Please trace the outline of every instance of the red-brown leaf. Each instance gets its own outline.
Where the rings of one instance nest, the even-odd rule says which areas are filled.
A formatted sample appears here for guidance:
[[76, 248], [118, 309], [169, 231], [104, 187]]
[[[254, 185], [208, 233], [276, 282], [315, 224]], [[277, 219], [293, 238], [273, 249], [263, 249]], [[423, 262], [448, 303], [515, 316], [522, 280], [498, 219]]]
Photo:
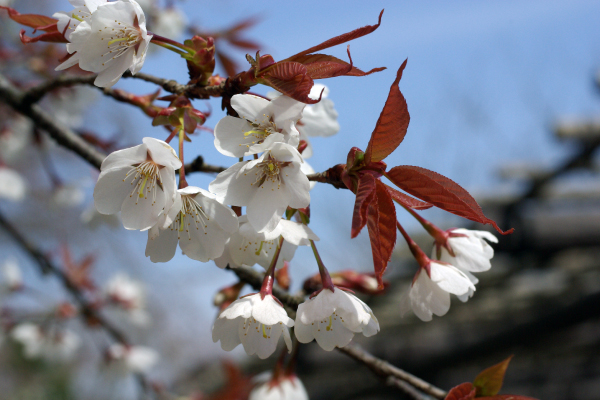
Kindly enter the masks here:
[[405, 137], [410, 120], [410, 116], [407, 107], [406, 101], [398, 86], [404, 69], [407, 63], [406, 59], [398, 70], [396, 78], [392, 85], [386, 102], [377, 122], [365, 153], [365, 161], [368, 163], [372, 161], [381, 161], [395, 150]]
[[320, 101], [320, 98], [316, 100], [312, 99], [308, 96], [314, 83], [312, 79], [308, 76], [306, 69], [303, 65], [295, 62], [279, 62], [266, 68], [266, 72], [260, 77], [265, 83], [283, 94], [296, 100], [308, 104], [314, 104]]
[[305, 65], [309, 76], [313, 79], [323, 79], [341, 75], [346, 76], [364, 76], [386, 69], [384, 68], [375, 68], [367, 72], [365, 72], [357, 68], [342, 60], [332, 56], [323, 54], [313, 54], [309, 55], [303, 55], [296, 57], [292, 57], [289, 61], [295, 61]]
[[238, 66], [232, 59], [221, 51], [216, 50], [216, 55], [219, 61], [224, 69], [228, 77], [234, 76], [237, 72], [239, 67]]
[[42, 15], [34, 14], [21, 14], [12, 8], [4, 6], [0, 6], [0, 9], [4, 9], [8, 11], [8, 16], [13, 20], [18, 23], [32, 28], [41, 30], [48, 31], [56, 30], [56, 24], [58, 20], [53, 18]]
[[401, 189], [414, 196], [420, 199], [430, 203], [444, 210], [467, 219], [484, 224], [491, 224], [500, 233], [504, 235], [512, 233], [513, 229], [506, 231], [502, 231], [494, 221], [486, 217], [478, 204], [468, 192], [456, 183], [448, 178], [435, 172], [416, 166], [399, 166], [393, 168], [384, 175]]
[[296, 54], [289, 58], [290, 59], [298, 56], [305, 55], [312, 53], [338, 45], [358, 38], [366, 35], [373, 32], [380, 26], [381, 22], [381, 18], [384, 10], [382, 10], [379, 16], [378, 24], [374, 25], [369, 25], [335, 37], [328, 40], [318, 45]]
[[504, 376], [510, 361], [513, 356], [511, 356], [501, 362], [490, 367], [484, 370], [478, 374], [473, 383], [476, 388], [478, 397], [485, 396], [493, 396], [499, 393], [502, 387]]
[[351, 237], [354, 238], [359, 234], [367, 222], [367, 209], [375, 194], [376, 180], [374, 176], [370, 174], [364, 174], [360, 177], [356, 194], [356, 198], [352, 222]]
[[431, 208], [433, 205], [414, 198], [407, 195], [393, 188], [386, 185], [386, 188], [390, 194], [393, 200], [406, 207], [417, 210], [423, 210]]
[[375, 276], [378, 282], [378, 288], [383, 290], [384, 286], [382, 277], [391, 257], [396, 240], [396, 216], [395, 207], [391, 197], [384, 185], [380, 180], [376, 180], [376, 184], [375, 195], [369, 205], [368, 210], [367, 223], [373, 256]]
[[25, 34], [25, 30], [20, 30], [20, 38], [23, 44], [28, 44], [33, 43], [41, 41], [41, 42], [62, 43], [68, 43], [68, 42], [62, 33], [57, 30], [51, 31], [45, 33], [34, 37], [30, 37]]
[[469, 383], [463, 383], [451, 389], [445, 399], [446, 400], [470, 400], [475, 398], [476, 389], [474, 388], [473, 384]]

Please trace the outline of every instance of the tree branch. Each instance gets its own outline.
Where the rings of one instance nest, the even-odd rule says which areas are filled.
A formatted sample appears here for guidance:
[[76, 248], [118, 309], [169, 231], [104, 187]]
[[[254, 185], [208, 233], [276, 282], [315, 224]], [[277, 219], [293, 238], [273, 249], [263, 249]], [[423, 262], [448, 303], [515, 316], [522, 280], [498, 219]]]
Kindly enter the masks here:
[[[205, 86], [189, 85], [184, 85], [180, 84], [174, 80], [159, 78], [149, 74], [141, 73], [134, 75], [127, 71], [122, 78], [128, 78], [137, 79], [156, 84], [168, 92], [176, 94], [184, 94], [189, 98], [202, 99], [206, 99], [212, 96], [219, 96], [224, 92], [226, 87], [224, 82], [218, 85]], [[43, 98], [48, 93], [59, 88], [80, 85], [85, 85], [94, 86], [94, 82], [98, 74], [87, 74], [85, 75], [63, 75], [31, 88], [24, 92], [23, 104], [29, 105], [35, 103]], [[97, 88], [106, 91], [106, 88]]]

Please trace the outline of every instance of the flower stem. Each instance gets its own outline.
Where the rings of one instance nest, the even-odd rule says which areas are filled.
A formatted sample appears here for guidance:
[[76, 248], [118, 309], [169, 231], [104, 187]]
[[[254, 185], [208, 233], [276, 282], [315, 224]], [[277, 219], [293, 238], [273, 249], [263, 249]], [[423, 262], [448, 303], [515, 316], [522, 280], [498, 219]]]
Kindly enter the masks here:
[[412, 209], [401, 204], [403, 208], [411, 214], [434, 239], [437, 244], [441, 245], [445, 244], [449, 236], [449, 234], [421, 216]]
[[151, 42], [159, 46], [174, 52], [185, 58], [189, 56], [189, 53], [183, 52], [168, 44], [153, 41]]
[[186, 52], [191, 54], [193, 50], [183, 44], [180, 43], [176, 41], [156, 34], [151, 32], [147, 33], [153, 36], [152, 37], [151, 42], [158, 45], [165, 44], [171, 45], [171, 46], [179, 48], [185, 51]]
[[182, 165], [179, 171], [179, 187], [180, 189], [184, 188], [188, 186], [185, 176], [184, 151], [183, 153], [184, 143], [184, 141], [185, 133], [182, 125], [179, 129], [179, 157], [182, 164]]
[[429, 258], [407, 233], [397, 220], [396, 224], [399, 231], [400, 231], [407, 243], [411, 252], [421, 267], [426, 268], [429, 266], [430, 260]]
[[179, 128], [177, 127], [174, 129], [173, 130], [165, 141], [166, 143], [170, 143], [171, 141], [177, 134], [179, 130]]
[[271, 295], [274, 281], [275, 271], [275, 267], [277, 263], [283, 244], [284, 239], [281, 236], [277, 248], [270, 265], [265, 275], [261, 289], [260, 293], [263, 300], [266, 295]]
[[331, 278], [327, 270], [322, 261], [315, 244], [313, 240], [310, 240], [311, 246], [317, 262], [319, 268], [319, 272], [321, 277], [323, 289], [328, 289], [333, 292], [335, 291], [335, 287], [332, 282]]

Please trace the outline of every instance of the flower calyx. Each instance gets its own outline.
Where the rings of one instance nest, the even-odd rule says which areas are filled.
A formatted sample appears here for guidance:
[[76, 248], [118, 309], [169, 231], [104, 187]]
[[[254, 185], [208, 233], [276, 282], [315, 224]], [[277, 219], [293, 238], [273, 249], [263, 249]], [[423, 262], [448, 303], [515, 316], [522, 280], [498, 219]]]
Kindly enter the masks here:
[[187, 61], [188, 70], [190, 78], [189, 84], [204, 86], [208, 85], [214, 71], [215, 65], [215, 45], [214, 40], [211, 36], [205, 39], [198, 35], [194, 35], [191, 39], [184, 41], [184, 45], [185, 45], [189, 54], [184, 57]]
[[[156, 115], [152, 123], [153, 126], [164, 125], [170, 125], [176, 128], [183, 129], [185, 132], [190, 134], [194, 132], [199, 125], [203, 125], [208, 115], [194, 108], [191, 102], [187, 97], [173, 95], [161, 98], [161, 100], [171, 100], [170, 106], [159, 111]], [[186, 136], [185, 139], [188, 141], [192, 141]]]
[[358, 188], [359, 181], [363, 175], [368, 174], [372, 175], [376, 179], [380, 177], [385, 173], [387, 166], [383, 161], [368, 161], [365, 157], [365, 153], [360, 149], [354, 146], [349, 152], [347, 158], [347, 162], [345, 167], [341, 174], [341, 178], [347, 188], [356, 193]]

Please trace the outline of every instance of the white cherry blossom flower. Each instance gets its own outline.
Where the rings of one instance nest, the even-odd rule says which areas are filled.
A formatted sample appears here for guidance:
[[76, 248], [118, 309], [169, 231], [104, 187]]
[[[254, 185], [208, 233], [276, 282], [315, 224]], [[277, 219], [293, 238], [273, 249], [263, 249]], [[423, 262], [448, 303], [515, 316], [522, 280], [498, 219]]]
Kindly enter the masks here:
[[118, 273], [107, 283], [103, 291], [108, 304], [115, 306], [115, 311], [121, 311], [121, 315], [134, 324], [143, 327], [149, 325], [150, 321], [150, 316], [146, 310], [146, 290], [142, 283], [131, 278], [127, 275], [123, 273]]
[[450, 307], [450, 294], [454, 294], [460, 296], [468, 294], [470, 290], [474, 291], [475, 288], [468, 276], [457, 268], [449, 264], [432, 261], [429, 264], [429, 274], [425, 268], [420, 268], [415, 279], [414, 278], [410, 289], [403, 297], [401, 301], [401, 315], [404, 316], [411, 308], [417, 317], [424, 321], [428, 321], [432, 320], [432, 314], [439, 316], [445, 315], [448, 311]]
[[38, 325], [31, 323], [23, 323], [16, 326], [11, 332], [11, 337], [15, 340], [23, 345], [25, 357], [30, 359], [43, 358], [49, 361], [68, 361], [73, 358], [77, 349], [80, 347], [81, 341], [78, 335], [72, 331], [64, 328], [53, 327], [45, 329]]
[[259, 232], [266, 232], [274, 230], [287, 207], [298, 208], [305, 208], [310, 204], [309, 183], [308, 179], [299, 166], [303, 161], [297, 150], [288, 144], [282, 143], [276, 143], [256, 160], [237, 163], [225, 171], [221, 172], [209, 186], [209, 190], [226, 204], [247, 207], [246, 212], [250, 223]]
[[5, 167], [0, 167], [0, 199], [5, 199], [16, 202], [22, 201], [24, 199], [27, 192], [28, 186], [26, 182], [19, 173], [12, 169]]
[[278, 142], [287, 143], [296, 148], [299, 143], [299, 135], [295, 125], [301, 117], [305, 104], [285, 96], [281, 96], [271, 101], [253, 95], [239, 94], [232, 97], [231, 105], [238, 114], [239, 118], [227, 116], [220, 120], [214, 131], [215, 139], [214, 143], [218, 151], [225, 155], [239, 158], [245, 156], [259, 153], [271, 148], [273, 144]]
[[267, 379], [261, 379], [261, 382], [254, 387], [250, 393], [248, 400], [308, 400], [309, 398], [305, 388], [299, 378], [295, 375], [286, 375], [276, 379], [272, 378], [272, 374], [268, 374]]
[[121, 0], [99, 5], [99, 1], [86, 1], [85, 5], [91, 13], [91, 17], [76, 17], [81, 19], [75, 30], [70, 33], [67, 51], [73, 55], [55, 69], [60, 70], [66, 69], [78, 63], [80, 68], [87, 71], [99, 73], [93, 84], [100, 87], [109, 87], [115, 84], [128, 68], [132, 74], [138, 73], [144, 62], [148, 46], [152, 36], [147, 34], [145, 17], [142, 9], [135, 0]]
[[144, 138], [141, 145], [111, 153], [102, 163], [100, 175], [94, 191], [95, 208], [102, 214], [117, 214], [120, 210], [124, 228], [146, 230], [157, 224], [160, 216], [164, 211], [169, 209], [175, 200], [176, 193], [175, 170], [181, 168], [181, 162], [172, 147], [163, 141], [152, 138]]
[[93, 12], [95, 12], [99, 5], [107, 4], [108, 0], [68, 0], [73, 5], [74, 9], [69, 12], [58, 12], [53, 15], [54, 18], [58, 19], [57, 28], [60, 32], [63, 32], [66, 39], [70, 41], [72, 32], [76, 29], [80, 22], [89, 21]]
[[67, 209], [71, 209], [80, 206], [84, 202], [85, 198], [85, 194], [83, 190], [78, 185], [70, 184], [61, 184], [53, 190], [53, 192], [50, 198], [50, 203], [53, 207]]
[[5, 163], [12, 166], [20, 163], [24, 163], [27, 159], [27, 154], [25, 154], [33, 139], [33, 123], [30, 119], [20, 116], [15, 116], [8, 121], [3, 130], [0, 130], [0, 159]]
[[160, 223], [149, 230], [146, 254], [153, 262], [166, 262], [172, 259], [175, 253], [178, 242], [184, 254], [195, 260], [206, 262], [222, 255], [227, 240], [238, 228], [238, 222], [236, 214], [229, 208], [220, 203], [213, 194], [197, 187], [189, 186], [178, 190], [174, 204], [162, 218]]
[[257, 354], [259, 358], [264, 359], [270, 356], [275, 350], [280, 337], [282, 336], [290, 353], [292, 348], [292, 343], [288, 328], [294, 327], [294, 321], [288, 317], [286, 312], [281, 305], [272, 295], [268, 294], [261, 298], [261, 293], [249, 295], [235, 301], [219, 315], [213, 326], [212, 337], [214, 342], [220, 341], [222, 349], [226, 351], [231, 351], [241, 343], [248, 355]]
[[[478, 279], [471, 272], [482, 272], [491, 269], [491, 260], [494, 254], [494, 249], [485, 241], [487, 240], [497, 244], [498, 240], [491, 232], [463, 229], [451, 229], [447, 231], [449, 235], [445, 243], [447, 247], [436, 245], [432, 252], [432, 258], [437, 258], [441, 261], [447, 263], [452, 264], [466, 275], [474, 285], [478, 283]], [[463, 303], [474, 294], [474, 289], [470, 289], [466, 294], [457, 296]]]
[[220, 268], [224, 268], [228, 265], [233, 268], [243, 265], [253, 266], [257, 263], [266, 269], [269, 267], [279, 242], [279, 237], [283, 235], [284, 241], [275, 268], [282, 268], [285, 261], [291, 261], [298, 246], [310, 246], [310, 240], [319, 241], [318, 236], [306, 225], [292, 221], [281, 219], [276, 228], [270, 232], [257, 232], [249, 222], [247, 216], [243, 215], [239, 219], [239, 230], [231, 236], [225, 247], [224, 258], [215, 261]]
[[157, 352], [149, 347], [141, 346], [126, 346], [119, 343], [114, 343], [107, 350], [107, 358], [110, 368], [119, 373], [124, 375], [132, 373], [146, 373], [158, 362], [159, 356]]
[[337, 347], [344, 347], [351, 341], [355, 333], [362, 333], [366, 338], [375, 335], [379, 330], [379, 324], [371, 309], [363, 302], [355, 296], [335, 286], [335, 291], [328, 289], [323, 289], [315, 296], [298, 306], [294, 332], [299, 342], [308, 343], [315, 339], [324, 350], [330, 351]]

